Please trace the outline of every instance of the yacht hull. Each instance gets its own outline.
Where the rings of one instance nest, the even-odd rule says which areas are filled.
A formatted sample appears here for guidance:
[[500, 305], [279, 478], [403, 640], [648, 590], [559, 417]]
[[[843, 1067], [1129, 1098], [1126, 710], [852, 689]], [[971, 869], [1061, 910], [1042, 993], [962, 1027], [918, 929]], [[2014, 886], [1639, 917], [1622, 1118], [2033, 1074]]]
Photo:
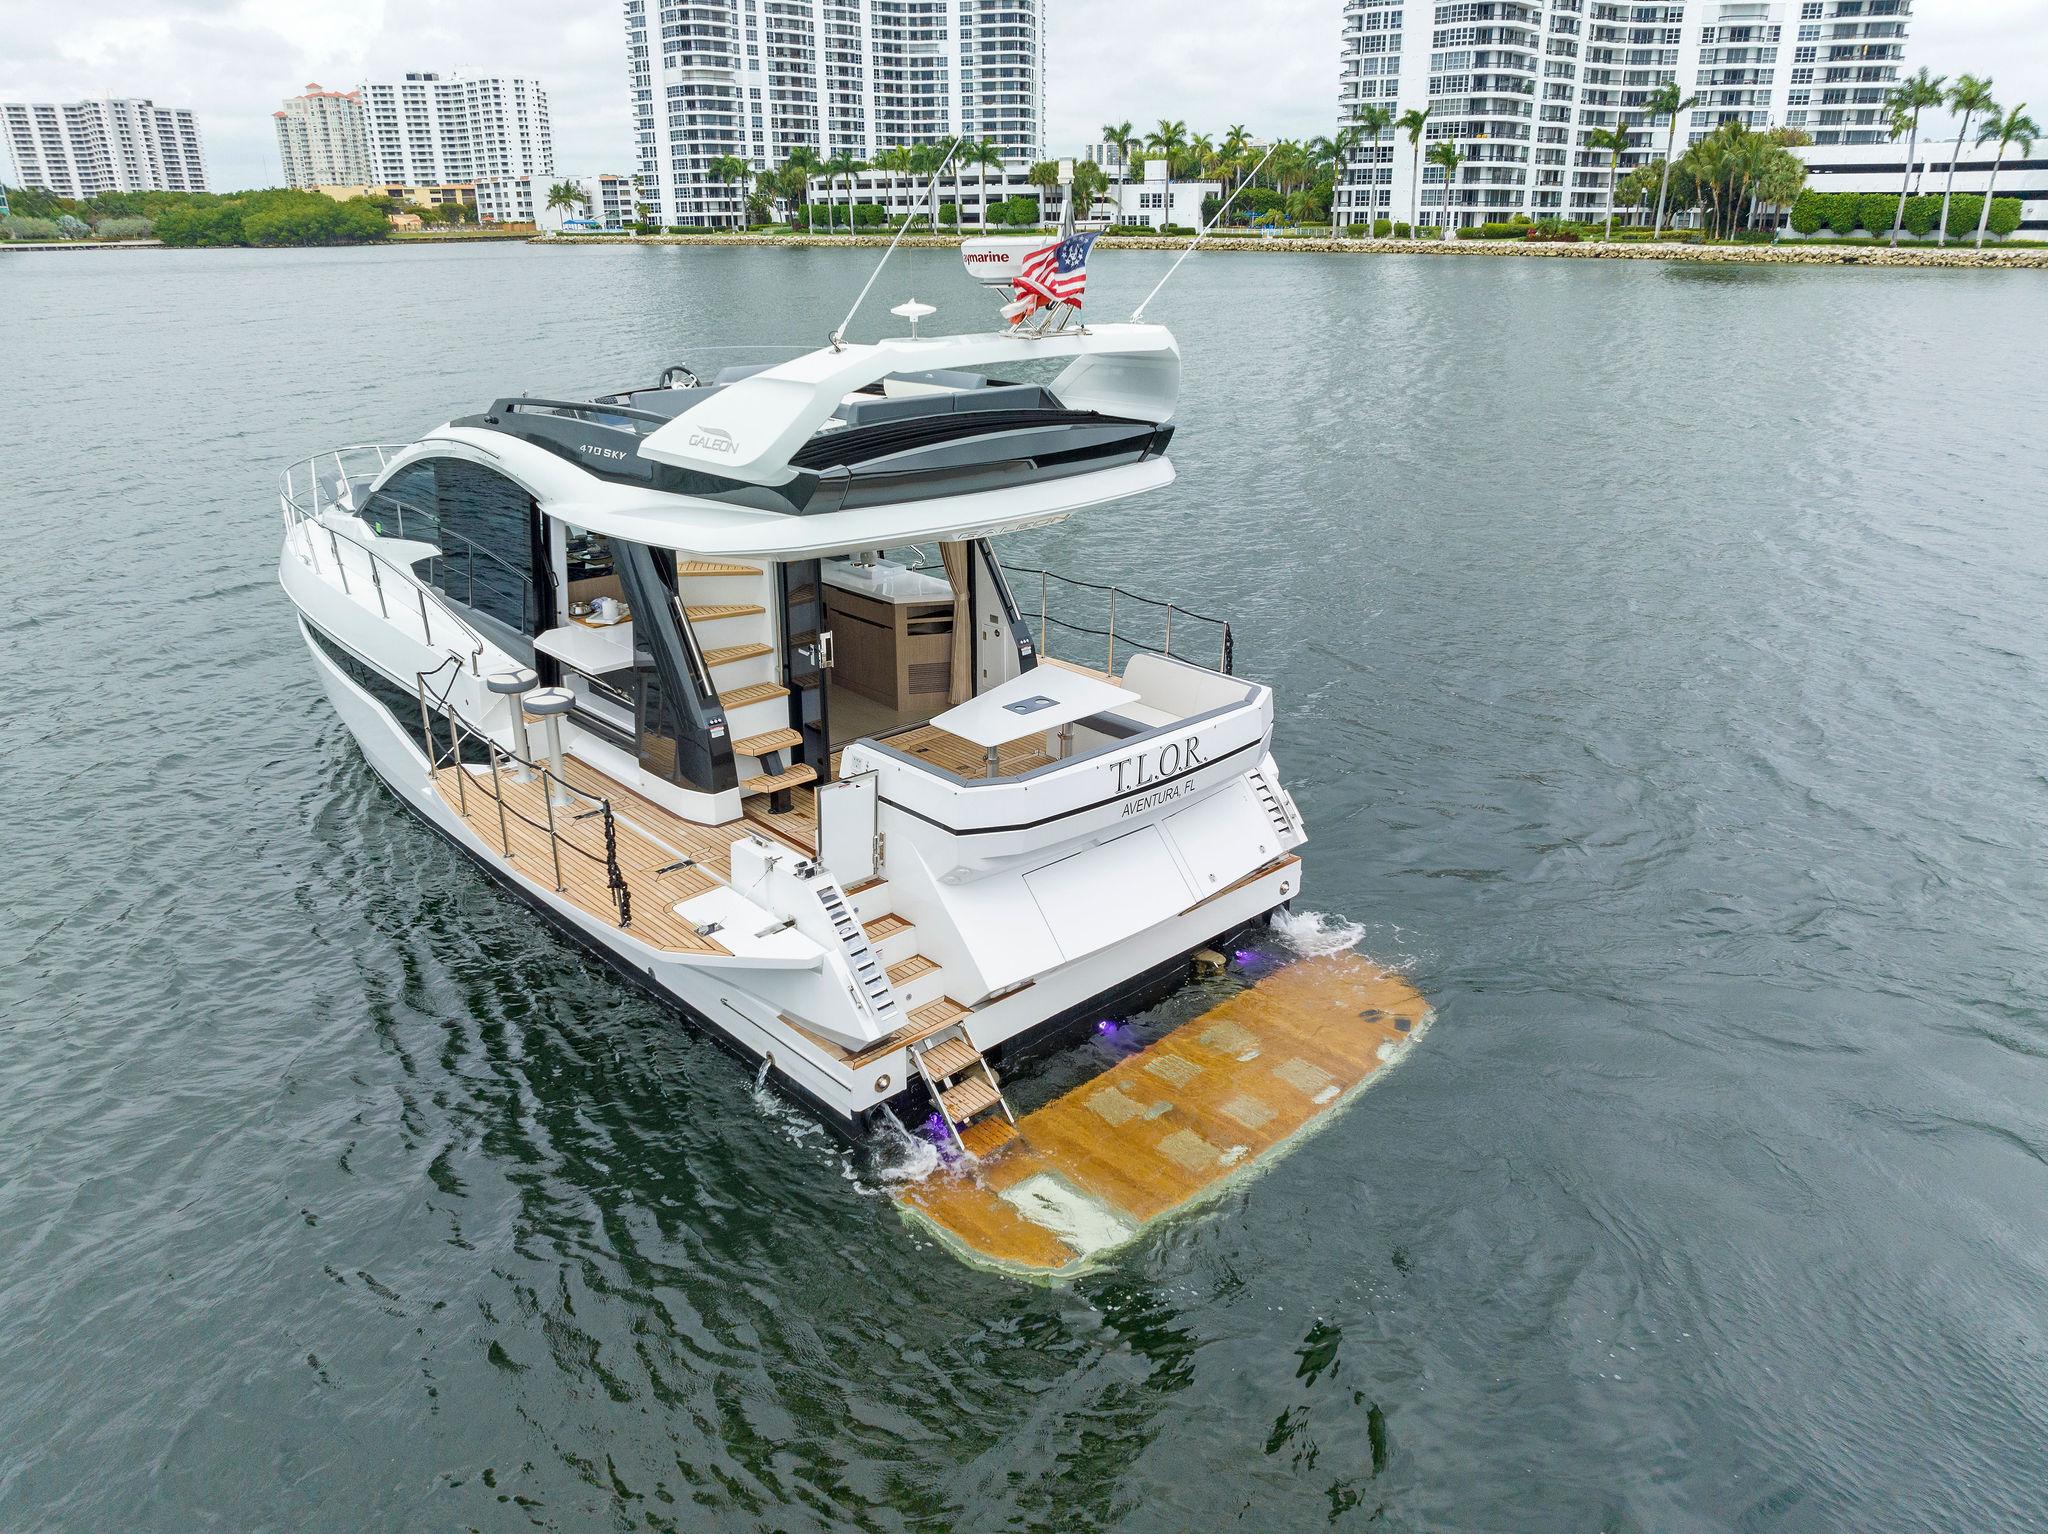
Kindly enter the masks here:
[[[770, 1080], [844, 1134], [858, 1133], [879, 1110], [922, 1114], [926, 1105], [922, 1081], [906, 1047], [851, 1055], [791, 1024], [782, 1011], [792, 973], [657, 949], [611, 926], [514, 869], [442, 798], [417, 740], [399, 725], [391, 710], [341, 670], [308, 634], [305, 647], [325, 692], [371, 768], [398, 799], [503, 886], [618, 973], [662, 1001], [748, 1062], [768, 1064]], [[1257, 927], [1293, 899], [1299, 887], [1299, 860], [1290, 855], [1183, 913], [977, 1008], [975, 1034], [984, 1052], [1000, 1062], [1077, 1025], [1138, 1010], [1174, 992], [1187, 977], [1189, 955]]]

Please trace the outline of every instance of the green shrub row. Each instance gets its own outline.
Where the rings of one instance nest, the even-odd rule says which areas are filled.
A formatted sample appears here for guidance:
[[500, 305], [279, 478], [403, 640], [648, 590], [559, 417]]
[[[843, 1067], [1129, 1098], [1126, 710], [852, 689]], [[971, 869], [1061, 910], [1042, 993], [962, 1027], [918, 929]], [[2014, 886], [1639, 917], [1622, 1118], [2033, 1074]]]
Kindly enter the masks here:
[[167, 245], [189, 247], [319, 245], [374, 242], [387, 238], [391, 230], [382, 208], [363, 198], [340, 203], [319, 193], [287, 190], [271, 190], [219, 197], [196, 195], [181, 204], [162, 208], [155, 217], [155, 234]]
[[[1790, 218], [1791, 227], [1800, 235], [1812, 235], [1826, 229], [1839, 236], [1848, 236], [1860, 229], [1872, 235], [1888, 234], [1898, 213], [1899, 199], [1896, 193], [1819, 192], [1807, 189], [1795, 201]], [[1917, 238], [1931, 234], [1940, 221], [1942, 198], [1939, 194], [1923, 194], [1906, 198], [1903, 225], [1905, 232]], [[1983, 195], [1965, 192], [1952, 197], [1946, 230], [1950, 238], [1973, 236], [1983, 209]], [[1990, 234], [2004, 238], [2017, 230], [2021, 220], [2021, 198], [2000, 196], [1992, 199], [1988, 228]]]

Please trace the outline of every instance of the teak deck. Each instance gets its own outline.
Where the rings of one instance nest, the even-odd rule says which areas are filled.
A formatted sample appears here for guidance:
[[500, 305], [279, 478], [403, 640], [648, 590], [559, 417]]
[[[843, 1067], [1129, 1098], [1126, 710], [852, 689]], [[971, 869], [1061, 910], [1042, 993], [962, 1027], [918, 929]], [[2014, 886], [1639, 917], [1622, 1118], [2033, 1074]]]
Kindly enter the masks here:
[[[620, 783], [573, 754], [564, 761], [564, 781], [589, 796], [608, 799], [614, 812], [617, 860], [628, 887], [632, 920], [626, 930], [655, 946], [677, 952], [723, 955], [729, 951], [714, 938], [697, 936], [693, 924], [675, 913], [673, 907], [730, 880], [731, 843], [749, 829], [775, 830], [772, 824], [711, 826], [687, 820]], [[488, 848], [509, 860], [521, 873], [550, 889], [556, 886], [556, 860], [547, 831], [548, 811], [537, 780], [522, 781], [505, 770], [496, 777], [508, 810], [501, 827], [491, 774], [474, 771], [459, 785], [454, 767], [442, 766], [433, 774], [442, 801], [463, 817]], [[590, 800], [580, 799], [556, 809], [555, 824], [563, 845], [560, 854], [561, 893], [586, 912], [613, 923], [618, 918], [606, 872], [601, 819], [583, 814], [592, 808]], [[674, 868], [679, 858], [691, 859], [695, 867]]]
[[1283, 1147], [1342, 1106], [1379, 1071], [1399, 1058], [1428, 1025], [1428, 1003], [1410, 983], [1349, 954], [1302, 960], [1274, 972], [1102, 1074], [1018, 1120], [1018, 1134], [984, 1160], [969, 1161], [897, 1192], [898, 1204], [967, 1260], [1025, 1277], [1064, 1277], [1137, 1235], [1148, 1225], [1269, 1162]]

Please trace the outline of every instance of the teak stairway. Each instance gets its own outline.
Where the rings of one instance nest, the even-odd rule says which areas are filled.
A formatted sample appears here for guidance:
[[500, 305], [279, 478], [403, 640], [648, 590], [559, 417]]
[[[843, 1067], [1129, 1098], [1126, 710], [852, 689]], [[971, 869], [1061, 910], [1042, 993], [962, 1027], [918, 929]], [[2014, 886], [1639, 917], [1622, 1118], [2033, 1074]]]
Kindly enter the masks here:
[[1002, 1093], [995, 1072], [969, 1038], [963, 1025], [957, 1022], [910, 1047], [910, 1053], [948, 1131], [960, 1149], [978, 1157], [989, 1155], [1017, 1136], [1015, 1116]]
[[786, 796], [789, 789], [818, 779], [813, 765], [793, 761], [788, 753], [802, 745], [802, 734], [791, 726], [788, 687], [782, 684], [771, 603], [773, 576], [757, 565], [688, 558], [677, 563], [678, 584], [687, 596], [681, 609], [712, 676], [726, 720], [744, 795]]

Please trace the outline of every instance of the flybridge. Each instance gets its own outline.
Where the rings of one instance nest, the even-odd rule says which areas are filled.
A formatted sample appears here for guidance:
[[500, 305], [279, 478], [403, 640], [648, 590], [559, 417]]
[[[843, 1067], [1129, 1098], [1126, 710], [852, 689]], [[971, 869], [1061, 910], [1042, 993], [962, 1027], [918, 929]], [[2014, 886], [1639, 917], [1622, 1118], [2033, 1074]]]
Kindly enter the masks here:
[[[1034, 394], [1049, 396], [1038, 408], [1075, 415], [1161, 426], [1172, 418], [1177, 398], [1180, 368], [1179, 350], [1169, 330], [1157, 325], [1116, 324], [1038, 336], [1013, 332], [884, 340], [870, 344], [823, 348], [704, 393], [684, 413], [638, 442], [639, 455], [659, 463], [763, 486], [785, 485], [798, 474], [797, 455], [822, 431], [884, 415], [899, 420], [961, 413], [959, 399], [989, 386], [985, 375], [949, 380], [942, 375], [1056, 357], [1073, 359], [1050, 385]], [[869, 400], [894, 406], [887, 411], [865, 409]]]

